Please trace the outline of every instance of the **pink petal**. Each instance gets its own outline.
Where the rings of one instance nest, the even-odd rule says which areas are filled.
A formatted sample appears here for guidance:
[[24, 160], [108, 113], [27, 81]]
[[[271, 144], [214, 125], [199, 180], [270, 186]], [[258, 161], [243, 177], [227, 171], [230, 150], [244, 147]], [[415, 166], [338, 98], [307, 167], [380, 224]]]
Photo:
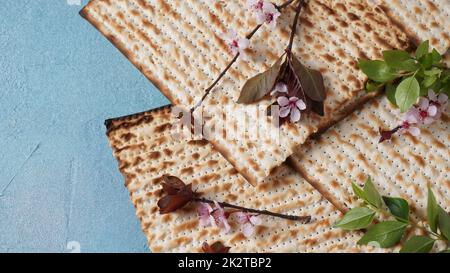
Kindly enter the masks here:
[[244, 236], [248, 238], [249, 237], [253, 234], [254, 230], [254, 226], [250, 223], [246, 223], [245, 225], [244, 223], [243, 230], [242, 229]]
[[240, 49], [245, 49], [249, 47], [250, 43], [249, 39], [243, 38], [244, 39], [240, 39], [239, 38], [238, 43]]
[[257, 12], [255, 18], [258, 25], [263, 24], [265, 21], [265, 16], [263, 12]]
[[410, 127], [408, 130], [411, 135], [416, 136], [420, 135], [420, 129], [416, 127]]
[[428, 108], [429, 104], [429, 100], [427, 98], [421, 97], [419, 101], [419, 108], [422, 110], [426, 110]]
[[443, 104], [447, 103], [448, 99], [448, 96], [446, 94], [442, 93], [440, 95], [439, 93], [438, 99], [438, 103], [442, 105], [445, 105]]
[[419, 119], [420, 121], [419, 114], [419, 110], [416, 108], [414, 107], [409, 110], [408, 111], [405, 116], [405, 121], [406, 121], [411, 124], [414, 123], [418, 123]]
[[237, 218], [237, 221], [242, 224], [248, 222], [248, 218], [246, 213], [242, 212], [237, 212], [234, 214]]
[[432, 105], [428, 107], [428, 111], [427, 111], [429, 116], [434, 117], [437, 113], [437, 107], [434, 105]]
[[289, 99], [287, 97], [281, 96], [282, 97], [278, 97], [277, 101], [278, 105], [282, 106], [282, 107], [290, 105], [289, 104]]
[[302, 101], [304, 100], [299, 100], [296, 102], [296, 106], [301, 110], [305, 110], [306, 108], [306, 104]]
[[231, 228], [227, 220], [225, 218], [222, 222], [221, 228], [224, 229], [224, 232], [227, 233], [231, 230]]
[[289, 114], [291, 110], [292, 109], [288, 106], [285, 106], [281, 108], [279, 112], [279, 116], [285, 118], [283, 117], [287, 117]]
[[291, 109], [290, 116], [291, 121], [294, 122], [294, 123], [299, 121], [301, 117], [301, 115], [300, 110], [296, 107], [295, 107]]
[[289, 98], [289, 102], [295, 103], [296, 102], [299, 100], [297, 97], [294, 96]]
[[251, 224], [256, 225], [254, 226], [258, 225], [261, 225], [262, 223], [262, 221], [260, 217], [258, 216], [251, 216], [250, 219]]
[[280, 83], [282, 82], [278, 83], [277, 83], [275, 87], [275, 90], [278, 92], [283, 93], [287, 93], [288, 91], [287, 85], [284, 83]]
[[428, 96], [429, 100], [434, 101], [438, 100], [437, 99], [437, 97], [434, 91], [430, 89], [428, 91]]
[[263, 7], [264, 13], [268, 13], [275, 14], [278, 12], [279, 13], [277, 9], [276, 9], [274, 4], [273, 4], [269, 1], [265, 1]]

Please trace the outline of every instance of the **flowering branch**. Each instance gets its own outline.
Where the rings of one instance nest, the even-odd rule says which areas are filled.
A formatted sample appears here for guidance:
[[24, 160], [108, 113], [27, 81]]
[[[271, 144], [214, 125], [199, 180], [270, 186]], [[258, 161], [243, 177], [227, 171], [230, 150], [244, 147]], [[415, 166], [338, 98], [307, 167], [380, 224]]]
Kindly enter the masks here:
[[[237, 52], [234, 57], [231, 61], [219, 75], [216, 79], [209, 87], [205, 89], [204, 94], [200, 100], [195, 106], [191, 108], [190, 113], [192, 114], [195, 110], [195, 109], [199, 107], [219, 81], [224, 77], [227, 72], [237, 60], [241, 54], [240, 52]], [[280, 5], [275, 6], [278, 11], [280, 11], [288, 6], [298, 0], [289, 0]], [[264, 24], [262, 23], [256, 26], [246, 37], [246, 39], [250, 40], [256, 33], [261, 27]]]
[[[162, 188], [166, 195], [160, 198], [157, 203], [161, 214], [170, 213], [182, 208], [192, 202], [198, 203], [197, 208], [201, 226], [207, 226], [211, 225], [218, 226], [228, 232], [231, 228], [228, 222], [228, 218], [233, 214], [235, 214], [238, 222], [242, 225], [244, 234], [247, 238], [253, 234], [255, 226], [260, 225], [262, 222], [258, 215], [267, 215], [294, 221], [299, 221], [305, 224], [310, 222], [311, 216], [295, 216], [276, 213], [265, 210], [259, 210], [247, 208], [223, 202], [219, 202], [199, 197], [199, 193], [192, 191], [192, 184], [186, 185], [182, 180], [174, 176], [169, 176], [165, 175], [161, 178], [165, 181], [161, 184]], [[224, 208], [230, 208], [234, 210], [225, 211]]]
[[[236, 209], [242, 212], [249, 213], [253, 213], [262, 215], [266, 215], [280, 218], [295, 221], [299, 221], [306, 224], [310, 222], [311, 220], [311, 216], [303, 216], [287, 215], [273, 212], [265, 210], [259, 210], [248, 208], [243, 207], [231, 204], [224, 202], [217, 202], [220, 206], [224, 208], [231, 208]], [[192, 201], [206, 203], [213, 204], [217, 203], [216, 202], [205, 198], [194, 198]]]

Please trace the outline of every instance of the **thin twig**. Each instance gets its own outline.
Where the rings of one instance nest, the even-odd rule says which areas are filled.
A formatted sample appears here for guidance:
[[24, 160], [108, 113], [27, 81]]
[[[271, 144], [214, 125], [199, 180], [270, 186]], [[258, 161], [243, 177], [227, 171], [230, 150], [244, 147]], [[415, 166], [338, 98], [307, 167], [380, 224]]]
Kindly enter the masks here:
[[[209, 94], [211, 91], [224, 76], [226, 73], [232, 66], [237, 60], [240, 54], [238, 52], [231, 61], [226, 67], [219, 75], [213, 83], [207, 88], [206, 88], [202, 97], [198, 103], [191, 108], [190, 113], [192, 114], [195, 110], [195, 109], [199, 107]], [[297, 0], [289, 0], [284, 3], [278, 6], [275, 7], [280, 11], [296, 1]], [[263, 25], [261, 24], [255, 27], [246, 37], [247, 39], [251, 39], [261, 27]], [[303, 3], [303, 0], [299, 1]]]
[[305, 2], [303, 1], [305, 0], [300, 0], [296, 9], [296, 13], [292, 27], [292, 30], [289, 42], [287, 49], [288, 54], [291, 54], [292, 49], [293, 45], [294, 38], [296, 33], [298, 22], [300, 15], [301, 10]]
[[[259, 210], [247, 208], [231, 204], [224, 202], [217, 202], [220, 206], [226, 208], [224, 207], [230, 208], [237, 209], [244, 212], [267, 215], [285, 219], [295, 221], [299, 221], [305, 224], [310, 222], [311, 220], [311, 216], [302, 216], [288, 215], [277, 213], [272, 212], [265, 210]], [[213, 201], [208, 199], [202, 198], [194, 198], [193, 201], [207, 203], [212, 204], [216, 203]]]

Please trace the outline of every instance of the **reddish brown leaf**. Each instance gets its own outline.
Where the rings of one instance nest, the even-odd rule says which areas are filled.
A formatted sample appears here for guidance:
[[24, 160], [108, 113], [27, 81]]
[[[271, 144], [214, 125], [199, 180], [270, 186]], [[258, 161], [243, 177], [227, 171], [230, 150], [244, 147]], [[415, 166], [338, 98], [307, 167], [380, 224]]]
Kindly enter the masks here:
[[163, 175], [163, 179], [164, 183], [162, 183], [163, 190], [167, 193], [171, 195], [171, 194], [175, 194], [179, 191], [186, 187], [186, 184], [180, 179], [178, 177], [166, 175]]
[[173, 176], [164, 175], [163, 178], [164, 182], [161, 184], [164, 192], [167, 194], [160, 199], [157, 204], [160, 210], [160, 213], [163, 214], [169, 213], [179, 209], [183, 207], [191, 201], [197, 195], [192, 190], [192, 185], [190, 184], [186, 185], [182, 180], [177, 177]]
[[163, 197], [159, 200], [157, 204], [160, 210], [160, 214], [165, 214], [170, 213], [184, 207], [186, 205], [191, 201], [192, 201], [193, 196], [192, 192], [188, 193], [189, 192], [181, 192], [175, 195], [167, 195]]
[[322, 102], [325, 100], [326, 96], [323, 77], [321, 73], [316, 70], [310, 69], [305, 66], [294, 56], [292, 56], [292, 61], [293, 67], [300, 81], [301, 86], [307, 97], [314, 101], [318, 102]]
[[203, 249], [204, 253], [228, 253], [230, 249], [230, 247], [227, 247], [222, 244], [222, 242], [218, 241], [210, 245], [205, 242], [202, 246], [202, 251]]
[[253, 103], [260, 100], [270, 93], [276, 83], [277, 78], [280, 72], [281, 66], [283, 59], [284, 54], [268, 70], [253, 77], [248, 80], [244, 85], [242, 89], [239, 97], [236, 103], [243, 104], [248, 104]]

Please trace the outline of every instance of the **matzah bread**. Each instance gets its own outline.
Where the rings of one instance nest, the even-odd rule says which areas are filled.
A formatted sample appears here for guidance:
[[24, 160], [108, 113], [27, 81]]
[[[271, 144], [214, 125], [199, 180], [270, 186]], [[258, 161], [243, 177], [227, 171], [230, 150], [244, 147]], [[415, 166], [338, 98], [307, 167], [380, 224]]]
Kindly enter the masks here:
[[442, 54], [446, 53], [450, 47], [450, 0], [373, 0], [376, 4], [381, 4], [383, 9], [408, 35], [417, 44], [428, 39], [430, 41], [430, 45], [436, 48]]
[[369, 103], [360, 111], [354, 113], [326, 132], [317, 140], [312, 140], [298, 149], [295, 155], [290, 158], [291, 164], [329, 200], [342, 210], [357, 206], [351, 186], [352, 181], [362, 185], [367, 177], [371, 175], [374, 183], [382, 194], [394, 197], [401, 197], [407, 200], [418, 221], [426, 219], [427, 195], [427, 185], [431, 186], [437, 200], [446, 211], [450, 211], [450, 125], [450, 118], [446, 112], [440, 120], [428, 126], [421, 127], [421, 134], [417, 137], [407, 134], [394, 136], [391, 142], [378, 143], [379, 136], [378, 128], [393, 128], [399, 124], [399, 112], [383, 97]]
[[[231, 140], [222, 133], [213, 134], [212, 143], [237, 169], [249, 182], [255, 185], [266, 177], [293, 152], [293, 148], [304, 142], [308, 136], [352, 111], [353, 107], [372, 96], [361, 91], [365, 77], [357, 68], [357, 58], [381, 58], [381, 50], [408, 47], [407, 37], [386, 15], [381, 9], [370, 4], [365, 0], [310, 0], [301, 15], [301, 24], [294, 43], [294, 51], [307, 66], [323, 72], [328, 95], [325, 105], [325, 118], [310, 117], [297, 124], [284, 124], [281, 129], [280, 141], [274, 141], [267, 132], [273, 126], [266, 116], [256, 116], [251, 113], [252, 106], [235, 104], [241, 88], [247, 79], [266, 69], [282, 54], [287, 44], [294, 12], [290, 7], [283, 11], [276, 29], [272, 31], [266, 26], [262, 27], [252, 39], [249, 61], [239, 60], [216, 87], [199, 110], [213, 118], [205, 122], [207, 128], [224, 126], [223, 113], [227, 118], [227, 125], [241, 123], [249, 119], [254, 127], [246, 131], [238, 131]], [[245, 7], [245, 0], [210, 1], [188, 0], [123, 0], [109, 1], [93, 0], [80, 13], [105, 35], [110, 40], [176, 105], [189, 109], [198, 103], [205, 89], [219, 74], [233, 57], [221, 37], [229, 28], [244, 36], [257, 25], [253, 16]], [[260, 139], [248, 138], [256, 127], [261, 131]], [[269, 101], [263, 101], [253, 107], [269, 105]], [[197, 118], [202, 113], [196, 112]]]
[[[212, 243], [219, 240], [231, 248], [230, 252], [358, 252], [389, 251], [366, 246], [357, 246], [356, 242], [362, 234], [356, 232], [345, 232], [332, 226], [341, 216], [340, 212], [336, 209], [294, 171], [285, 165], [279, 166], [270, 177], [256, 187], [251, 186], [236, 171], [208, 142], [173, 137], [177, 126], [172, 126], [177, 120], [171, 113], [171, 107], [165, 107], [153, 111], [107, 121], [108, 137], [124, 178], [143, 230], [148, 239], [149, 248], [154, 252], [201, 252], [202, 242]], [[185, 183], [192, 183], [194, 189], [202, 192], [204, 197], [256, 209], [262, 209], [294, 215], [312, 215], [310, 225], [262, 215], [263, 226], [258, 227], [255, 234], [249, 238], [244, 237], [232, 219], [230, 222], [232, 226], [231, 233], [225, 234], [216, 227], [204, 228], [200, 226], [194, 204], [170, 214], [160, 215], [156, 204], [161, 195], [161, 177], [165, 174], [177, 176], [183, 179]]]

